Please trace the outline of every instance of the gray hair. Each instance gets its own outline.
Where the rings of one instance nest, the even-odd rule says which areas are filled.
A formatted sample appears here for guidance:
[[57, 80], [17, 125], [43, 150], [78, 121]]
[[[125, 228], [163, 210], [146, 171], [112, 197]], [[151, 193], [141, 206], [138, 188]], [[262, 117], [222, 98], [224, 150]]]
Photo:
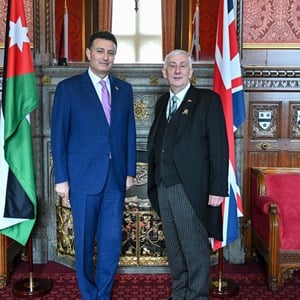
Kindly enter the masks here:
[[190, 55], [187, 51], [180, 49], [176, 49], [174, 50], [173, 50], [166, 55], [164, 62], [164, 68], [167, 68], [167, 64], [171, 57], [181, 55], [186, 55], [188, 58], [189, 67], [192, 69], [192, 59]]

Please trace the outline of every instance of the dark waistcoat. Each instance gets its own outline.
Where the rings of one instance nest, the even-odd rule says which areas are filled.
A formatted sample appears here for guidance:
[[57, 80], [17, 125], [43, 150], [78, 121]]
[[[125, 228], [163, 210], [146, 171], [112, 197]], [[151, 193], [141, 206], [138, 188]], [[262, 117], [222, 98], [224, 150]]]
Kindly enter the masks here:
[[172, 154], [172, 150], [174, 146], [176, 133], [176, 128], [178, 115], [176, 112], [173, 116], [171, 121], [169, 123], [165, 118], [161, 118], [157, 130], [157, 134], [154, 142], [155, 148], [155, 162], [156, 166], [155, 173], [155, 181], [158, 186], [161, 180], [166, 187], [177, 184], [181, 182]]

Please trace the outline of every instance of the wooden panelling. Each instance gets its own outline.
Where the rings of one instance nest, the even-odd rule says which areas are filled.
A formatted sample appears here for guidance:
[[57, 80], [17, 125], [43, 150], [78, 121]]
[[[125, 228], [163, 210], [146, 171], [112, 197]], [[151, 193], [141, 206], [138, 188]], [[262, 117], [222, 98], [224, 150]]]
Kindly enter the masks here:
[[[251, 221], [249, 213], [250, 211], [250, 193], [249, 184], [251, 167], [300, 167], [300, 90], [292, 88], [290, 79], [278, 78], [261, 79], [253, 78], [252, 81], [253, 88], [246, 93], [246, 108], [248, 118], [244, 128], [244, 157], [243, 180], [243, 201], [245, 220], [245, 245], [246, 253], [250, 254], [251, 244]], [[269, 81], [270, 84], [279, 87], [268, 91], [268, 85], [264, 84]], [[260, 83], [259, 88], [256, 89], [256, 81]], [[289, 87], [288, 91], [283, 89], [284, 86]]]

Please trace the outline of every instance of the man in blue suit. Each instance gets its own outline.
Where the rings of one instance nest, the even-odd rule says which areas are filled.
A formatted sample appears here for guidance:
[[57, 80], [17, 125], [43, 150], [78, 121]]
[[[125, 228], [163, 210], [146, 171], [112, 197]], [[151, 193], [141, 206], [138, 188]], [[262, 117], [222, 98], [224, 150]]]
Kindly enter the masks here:
[[[132, 186], [136, 170], [136, 136], [133, 106], [133, 95], [132, 86], [128, 83], [110, 75], [117, 48], [116, 37], [107, 31], [95, 32], [90, 38], [86, 51], [86, 55], [90, 63], [87, 71], [83, 74], [66, 79], [58, 84], [55, 94], [52, 113], [51, 130], [51, 145], [55, 175], [55, 189], [64, 203], [70, 199], [74, 226], [75, 244], [76, 269], [79, 286], [83, 300], [95, 299], [109, 300], [114, 277], [117, 270], [121, 245], [121, 231], [123, 216], [123, 207], [126, 190]], [[95, 245], [97, 246], [97, 259], [95, 267], [93, 260]], [[103, 95], [104, 91], [108, 91], [108, 95]]]

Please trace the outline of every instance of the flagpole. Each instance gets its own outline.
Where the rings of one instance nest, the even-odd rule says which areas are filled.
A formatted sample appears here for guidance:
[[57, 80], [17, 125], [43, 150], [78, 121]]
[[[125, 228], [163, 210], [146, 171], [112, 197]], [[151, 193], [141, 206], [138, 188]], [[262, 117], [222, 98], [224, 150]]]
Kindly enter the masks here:
[[237, 295], [239, 291], [239, 287], [238, 286], [233, 280], [229, 279], [224, 279], [223, 276], [223, 248], [219, 248], [221, 249], [218, 249], [218, 276], [213, 278], [212, 277], [210, 288], [210, 296], [216, 296], [214, 297], [221, 296], [233, 296]]
[[64, 11], [62, 23], [60, 40], [59, 49], [58, 65], [61, 66], [67, 66], [68, 60], [68, 47], [69, 49], [68, 42], [68, 13], [67, 0], [65, 0], [64, 3]]
[[223, 107], [225, 117], [229, 150], [229, 170], [228, 174], [229, 196], [222, 205], [223, 217], [223, 240], [222, 245], [216, 243], [214, 249], [218, 249], [218, 277], [211, 280], [210, 294], [214, 296], [232, 296], [237, 294], [239, 289], [237, 285], [231, 280], [223, 278], [223, 247], [238, 238], [238, 227], [237, 223], [238, 217], [242, 217], [242, 204], [235, 164], [235, 149], [234, 132], [243, 122], [246, 118], [244, 104], [243, 83], [239, 61], [239, 50], [237, 42], [233, 0], [220, 0], [217, 27], [214, 67], [213, 90], [220, 95]]
[[27, 253], [28, 269], [29, 273], [28, 278], [22, 279], [16, 282], [13, 286], [13, 295], [17, 297], [24, 297], [39, 296], [37, 297], [43, 296], [49, 294], [52, 288], [52, 282], [46, 279], [39, 278], [35, 278], [33, 274], [33, 254], [32, 239], [31, 236], [27, 244]]
[[63, 19], [64, 27], [64, 56], [68, 63], [68, 52], [69, 48], [68, 43], [68, 15], [67, 0], [65, 0], [64, 5], [64, 21]]
[[[192, 43], [190, 51], [190, 55], [195, 59], [193, 60], [199, 61], [201, 48], [200, 43], [200, 36], [199, 31], [200, 21], [199, 2], [199, 0], [198, 0], [196, 4], [195, 12], [193, 18], [192, 24], [194, 25], [194, 31], [192, 37]], [[195, 57], [193, 54], [194, 50], [195, 52]]]
[[[8, 0], [7, 13], [3, 81], [4, 85], [2, 99], [5, 125], [4, 152], [4, 157], [9, 169], [6, 188], [5, 203], [5, 213], [1, 216], [11, 220], [1, 228], [1, 233], [9, 237], [24, 246], [27, 245], [28, 258], [29, 278], [24, 280], [17, 281], [13, 287], [13, 295], [20, 296], [44, 295], [50, 292], [52, 285], [48, 280], [42, 279], [36, 279], [33, 277], [32, 240], [31, 241], [32, 230], [36, 220], [37, 202], [35, 191], [36, 187], [35, 182], [33, 162], [32, 141], [29, 118], [30, 113], [38, 107], [39, 100], [35, 77], [25, 12], [23, 0]], [[25, 152], [28, 157], [23, 157]]]

